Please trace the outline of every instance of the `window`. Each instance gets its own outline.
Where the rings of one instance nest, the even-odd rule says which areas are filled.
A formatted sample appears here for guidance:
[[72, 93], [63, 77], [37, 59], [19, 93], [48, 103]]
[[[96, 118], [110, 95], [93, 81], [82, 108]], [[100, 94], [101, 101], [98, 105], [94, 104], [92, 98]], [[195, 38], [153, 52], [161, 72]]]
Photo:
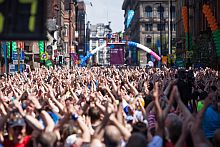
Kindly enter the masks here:
[[68, 24], [64, 24], [64, 29], [66, 38], [68, 35], [68, 29], [67, 29], [69, 25]]
[[145, 24], [145, 31], [152, 31], [152, 24]]
[[174, 6], [172, 6], [171, 9], [172, 18], [175, 18], [176, 16], [176, 11]]
[[146, 43], [148, 44], [152, 42], [152, 40], [151, 36], [147, 36], [146, 39]]
[[92, 33], [92, 37], [96, 37], [96, 32], [92, 32], [91, 35]]
[[163, 18], [164, 16], [164, 7], [160, 6], [157, 8], [157, 12], [159, 19], [160, 17]]
[[172, 31], [176, 31], [176, 24], [172, 24], [171, 29]]
[[67, 53], [68, 49], [68, 43], [64, 43], [65, 45], [65, 53]]
[[152, 16], [152, 7], [148, 6], [146, 6], [145, 9], [145, 14], [147, 18], [151, 18]]
[[157, 30], [160, 31], [165, 31], [165, 24], [157, 24]]
[[96, 40], [92, 40], [92, 44], [95, 45], [96, 45]]

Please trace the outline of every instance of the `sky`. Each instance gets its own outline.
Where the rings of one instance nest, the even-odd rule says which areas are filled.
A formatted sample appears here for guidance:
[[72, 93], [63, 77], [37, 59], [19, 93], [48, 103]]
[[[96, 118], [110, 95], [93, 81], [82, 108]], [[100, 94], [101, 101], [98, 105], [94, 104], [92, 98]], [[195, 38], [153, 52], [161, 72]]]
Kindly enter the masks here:
[[[95, 24], [100, 23], [108, 24], [108, 21], [111, 21], [111, 27], [114, 33], [115, 32], [123, 31], [124, 27], [124, 12], [122, 9], [122, 4], [124, 0], [84, 0], [84, 1], [86, 5], [87, 16], [87, 20], [91, 22], [91, 24]], [[92, 3], [92, 7], [90, 3], [90, 1]]]

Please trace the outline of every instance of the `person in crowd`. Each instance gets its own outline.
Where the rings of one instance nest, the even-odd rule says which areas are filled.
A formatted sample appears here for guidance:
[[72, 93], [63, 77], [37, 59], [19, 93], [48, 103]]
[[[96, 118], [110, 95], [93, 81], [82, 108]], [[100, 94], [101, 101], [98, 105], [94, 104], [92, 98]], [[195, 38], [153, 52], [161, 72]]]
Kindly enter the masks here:
[[33, 70], [29, 69], [22, 73], [16, 73], [12, 75], [2, 75], [0, 78], [0, 146], [9, 147], [90, 147], [175, 147], [211, 146], [218, 147], [220, 140], [220, 92], [220, 87], [219, 72], [209, 68], [202, 70], [178, 70], [165, 67], [160, 69], [156, 68], [125, 67], [127, 68], [113, 66], [104, 68], [100, 67], [75, 67], [71, 69], [63, 68], [55, 68], [40, 67]]

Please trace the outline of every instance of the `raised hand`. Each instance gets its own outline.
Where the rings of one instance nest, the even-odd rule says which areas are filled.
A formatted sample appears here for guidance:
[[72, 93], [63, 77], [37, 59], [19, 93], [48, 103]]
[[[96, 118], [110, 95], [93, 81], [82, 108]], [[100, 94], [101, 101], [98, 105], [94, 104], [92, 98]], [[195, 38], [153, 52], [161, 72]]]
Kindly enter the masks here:
[[36, 108], [37, 109], [41, 109], [42, 107], [37, 98], [36, 97], [36, 96], [30, 94], [29, 96], [28, 94], [28, 99], [32, 101], [32, 102]]
[[21, 104], [22, 103], [18, 102], [19, 101], [15, 99], [13, 102], [14, 105], [18, 110], [22, 117], [26, 116], [25, 115], [25, 112], [23, 110], [21, 106]]

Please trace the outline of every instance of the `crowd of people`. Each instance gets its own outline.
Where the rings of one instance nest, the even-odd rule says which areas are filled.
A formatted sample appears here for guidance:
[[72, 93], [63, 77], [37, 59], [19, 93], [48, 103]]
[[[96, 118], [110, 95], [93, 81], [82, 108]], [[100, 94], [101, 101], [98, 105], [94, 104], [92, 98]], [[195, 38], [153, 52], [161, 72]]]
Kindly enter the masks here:
[[211, 146], [218, 147], [220, 144], [220, 72], [212, 69], [201, 69], [179, 70], [165, 67], [160, 69], [154, 68], [126, 67], [120, 68], [114, 67], [76, 67], [72, 69], [60, 68], [56, 67], [48, 69], [44, 67], [32, 70], [28, 69], [24, 72], [11, 75], [2, 75], [0, 78], [0, 147], [79, 147], [143, 147], [194, 147], [192, 146], [201, 147]]

